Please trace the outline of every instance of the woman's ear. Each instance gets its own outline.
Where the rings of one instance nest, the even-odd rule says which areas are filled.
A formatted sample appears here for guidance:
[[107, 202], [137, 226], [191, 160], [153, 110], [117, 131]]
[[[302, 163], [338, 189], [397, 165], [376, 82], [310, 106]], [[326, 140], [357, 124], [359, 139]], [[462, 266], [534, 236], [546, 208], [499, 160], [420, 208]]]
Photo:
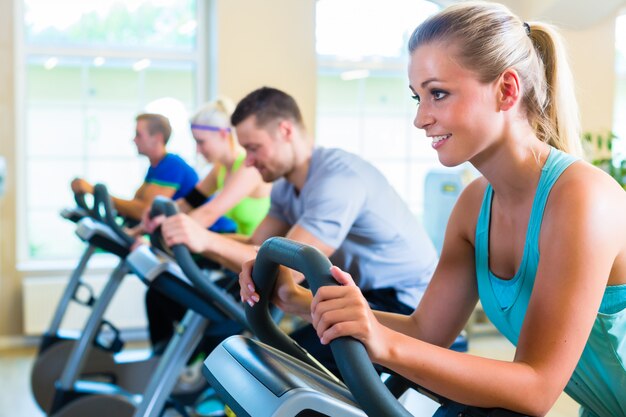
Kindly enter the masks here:
[[220, 138], [225, 139], [229, 137], [230, 133], [227, 129], [224, 129], [222, 128], [218, 131]]
[[518, 73], [513, 68], [509, 68], [502, 73], [498, 81], [499, 103], [499, 109], [503, 111], [507, 111], [514, 107], [521, 98], [521, 86]]

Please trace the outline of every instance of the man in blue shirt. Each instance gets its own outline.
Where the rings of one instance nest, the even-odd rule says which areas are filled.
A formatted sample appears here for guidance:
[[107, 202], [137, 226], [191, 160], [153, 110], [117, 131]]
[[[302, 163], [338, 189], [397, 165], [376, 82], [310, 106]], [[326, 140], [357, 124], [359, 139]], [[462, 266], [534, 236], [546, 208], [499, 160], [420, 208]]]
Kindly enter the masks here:
[[[113, 197], [112, 199], [116, 209], [120, 215], [131, 220], [140, 221], [144, 211], [150, 207], [154, 198], [161, 195], [175, 200], [186, 195], [191, 191], [198, 181], [198, 177], [193, 168], [177, 155], [166, 152], [166, 146], [171, 134], [171, 128], [168, 118], [158, 114], [145, 113], [136, 116], [136, 132], [134, 140], [139, 154], [149, 158], [150, 166], [143, 183], [135, 193], [133, 199], [129, 200]], [[77, 178], [72, 181], [71, 187], [74, 193], [93, 193], [93, 185], [81, 178]]]

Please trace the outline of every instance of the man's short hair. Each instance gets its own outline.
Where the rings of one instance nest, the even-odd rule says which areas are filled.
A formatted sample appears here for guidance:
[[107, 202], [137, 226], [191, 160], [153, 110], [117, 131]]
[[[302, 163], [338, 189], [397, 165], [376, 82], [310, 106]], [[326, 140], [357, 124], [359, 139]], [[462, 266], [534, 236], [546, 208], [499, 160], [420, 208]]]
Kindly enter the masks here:
[[280, 90], [273, 88], [264, 86], [250, 93], [238, 103], [231, 117], [231, 125], [236, 126], [252, 115], [256, 116], [256, 125], [259, 127], [264, 127], [271, 122], [282, 119], [288, 119], [303, 127], [304, 126], [300, 110], [295, 100], [288, 94]]
[[154, 135], [158, 133], [163, 134], [164, 142], [166, 145], [170, 138], [172, 129], [168, 118], [160, 114], [148, 113], [143, 113], [136, 116], [136, 121], [145, 120], [147, 123], [149, 135]]

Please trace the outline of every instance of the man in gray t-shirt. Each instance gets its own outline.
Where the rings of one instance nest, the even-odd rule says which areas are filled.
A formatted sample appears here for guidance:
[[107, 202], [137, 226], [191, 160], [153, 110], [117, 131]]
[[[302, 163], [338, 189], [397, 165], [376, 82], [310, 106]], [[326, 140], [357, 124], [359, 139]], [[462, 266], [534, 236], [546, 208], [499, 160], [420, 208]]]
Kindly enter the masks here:
[[331, 262], [352, 275], [357, 285], [365, 292], [375, 289], [388, 288], [396, 290], [398, 300], [413, 308], [417, 305], [434, 271], [437, 261], [436, 251], [424, 230], [386, 179], [375, 167], [353, 154], [337, 149], [315, 148], [312, 153], [306, 181], [299, 192], [294, 185], [283, 178], [275, 181], [271, 195], [271, 207], [268, 215], [289, 225], [303, 228], [330, 247], [336, 248], [330, 257]]
[[[246, 165], [255, 167], [266, 182], [274, 182], [270, 211], [251, 236], [234, 238], [207, 231], [183, 214], [167, 218], [162, 225], [162, 233], [168, 245], [183, 243], [192, 251], [199, 253], [237, 272], [241, 271], [240, 282], [242, 299], [252, 304], [258, 300], [250, 275], [250, 260], [255, 258], [257, 249], [268, 237], [281, 236], [315, 247], [331, 259], [334, 264], [352, 274], [373, 309], [409, 315], [416, 306], [435, 269], [437, 258], [435, 249], [425, 232], [380, 172], [359, 157], [341, 150], [316, 148], [307, 136], [299, 109], [294, 99], [280, 90], [264, 87], [249, 94], [239, 102], [231, 119], [240, 143], [246, 150]], [[310, 292], [292, 283], [303, 278], [296, 273], [285, 278], [284, 272], [273, 301], [288, 312], [310, 320]], [[291, 336], [334, 372], [334, 361], [328, 347], [321, 345], [312, 326], [307, 326]]]

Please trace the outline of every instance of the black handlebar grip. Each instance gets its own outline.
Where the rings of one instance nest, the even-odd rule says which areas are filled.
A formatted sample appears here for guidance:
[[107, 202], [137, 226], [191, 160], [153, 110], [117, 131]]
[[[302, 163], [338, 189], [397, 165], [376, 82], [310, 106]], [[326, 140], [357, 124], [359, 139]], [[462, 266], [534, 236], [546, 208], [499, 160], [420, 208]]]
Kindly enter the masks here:
[[[198, 289], [211, 299], [221, 311], [247, 329], [249, 328], [242, 305], [233, 299], [231, 295], [213, 282], [202, 272], [193, 259], [189, 250], [184, 244], [176, 244], [171, 247], [174, 257], [185, 274], [194, 285]], [[157, 197], [154, 201], [152, 206], [151, 213], [155, 213], [156, 215], [163, 214], [169, 217], [179, 213], [175, 203], [169, 199]]]
[[[269, 315], [269, 300], [275, 284], [279, 266], [283, 265], [303, 273], [314, 294], [323, 285], [338, 285], [329, 272], [331, 264], [327, 257], [315, 248], [280, 237], [273, 237], [264, 242], [258, 252], [252, 274], [256, 289], [260, 296], [259, 302], [252, 307], [246, 306], [246, 315], [254, 332], [261, 341], [286, 352], [300, 358], [301, 354], [297, 352], [298, 346], [274, 324]], [[357, 401], [369, 416], [394, 417], [411, 417], [410, 413], [404, 408], [385, 386], [376, 372], [363, 345], [354, 338], [342, 337], [332, 341], [330, 346], [343, 379]]]
[[100, 217], [100, 204], [104, 209], [104, 215], [105, 213], [104, 221], [128, 246], [132, 246], [135, 242], [134, 238], [126, 233], [123, 229], [117, 222], [115, 218], [116, 214], [111, 198], [105, 185], [100, 183], [94, 185], [94, 199], [97, 203], [95, 206], [95, 211]]

